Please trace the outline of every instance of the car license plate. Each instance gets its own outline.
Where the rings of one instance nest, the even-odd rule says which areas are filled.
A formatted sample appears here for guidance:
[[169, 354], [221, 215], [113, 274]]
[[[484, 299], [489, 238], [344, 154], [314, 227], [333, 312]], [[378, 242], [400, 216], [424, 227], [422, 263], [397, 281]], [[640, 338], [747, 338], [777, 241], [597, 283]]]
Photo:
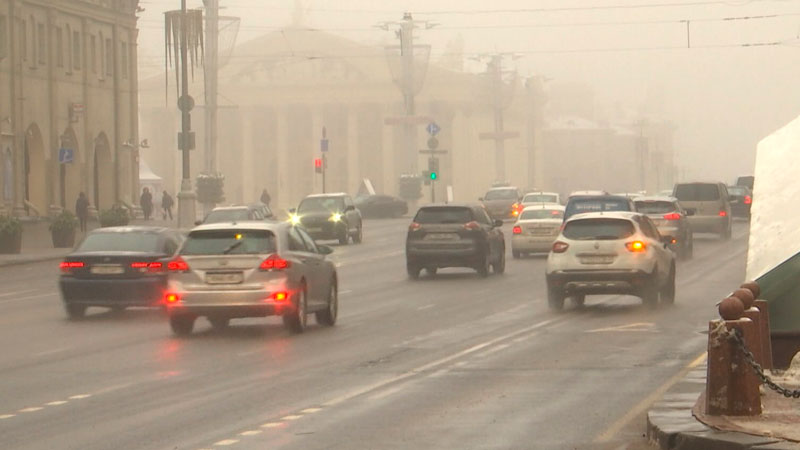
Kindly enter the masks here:
[[311, 227], [307, 228], [307, 231], [311, 233], [316, 233], [321, 232], [324, 230], [320, 227]]
[[530, 229], [530, 234], [533, 235], [541, 236], [545, 235], [549, 235], [552, 234], [551, 229], [545, 228], [535, 228], [531, 230]]
[[243, 273], [239, 272], [233, 272], [231, 273], [210, 273], [206, 274], [206, 282], [209, 284], [238, 284], [243, 282]]
[[427, 240], [455, 240], [459, 239], [457, 234], [449, 233], [430, 233], [425, 236], [426, 241]]
[[609, 264], [613, 262], [614, 257], [606, 255], [593, 255], [589, 256], [584, 256], [579, 259], [584, 264]]
[[124, 273], [124, 268], [120, 265], [93, 265], [90, 269], [90, 273], [94, 274], [103, 275], [116, 275]]

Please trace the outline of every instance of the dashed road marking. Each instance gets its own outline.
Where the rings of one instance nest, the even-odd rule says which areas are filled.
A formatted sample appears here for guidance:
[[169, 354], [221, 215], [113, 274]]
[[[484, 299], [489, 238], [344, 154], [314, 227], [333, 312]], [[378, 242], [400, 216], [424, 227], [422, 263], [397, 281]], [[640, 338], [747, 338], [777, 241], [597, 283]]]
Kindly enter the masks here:
[[6, 414], [4, 415], [0, 415], [0, 420], [3, 420], [11, 418], [17, 416], [14, 414]]
[[67, 403], [69, 402], [65, 401], [61, 400], [63, 401], [56, 401], [50, 402], [45, 405], [49, 406], [55, 406], [62, 405]]
[[418, 311], [429, 309], [434, 307], [436, 305], [434, 304], [429, 304], [417, 308]]
[[217, 446], [229, 446], [235, 444], [239, 442], [239, 440], [235, 439], [228, 439], [220, 441], [219, 441], [212, 445]]
[[322, 410], [322, 408], [308, 408], [301, 411], [301, 412], [305, 414], [312, 414], [318, 412]]
[[250, 431], [245, 431], [240, 433], [241, 436], [252, 436], [257, 435], [262, 433], [262, 431], [260, 430], [248, 430]]
[[80, 395], [75, 395], [68, 398], [72, 400], [82, 399], [86, 398], [91, 397], [91, 394], [78, 394]]
[[277, 428], [282, 426], [284, 424], [281, 422], [269, 422], [262, 425], [261, 424], [261, 428]]
[[44, 409], [43, 407], [31, 407], [27, 408], [21, 409], [17, 412], [24, 413], [33, 412], [38, 411]]
[[17, 291], [0, 294], [0, 298], [7, 297], [34, 292], [37, 290], [33, 289], [32, 289], [30, 290]]
[[297, 420], [303, 417], [302, 415], [287, 415], [280, 420], [284, 420], [291, 421]]

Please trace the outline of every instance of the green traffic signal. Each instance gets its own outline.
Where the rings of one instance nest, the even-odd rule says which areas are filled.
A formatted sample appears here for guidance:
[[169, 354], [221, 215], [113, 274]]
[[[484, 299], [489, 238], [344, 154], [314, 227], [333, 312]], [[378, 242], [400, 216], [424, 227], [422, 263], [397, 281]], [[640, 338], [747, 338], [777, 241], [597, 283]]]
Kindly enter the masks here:
[[436, 180], [438, 177], [438, 173], [433, 171], [431, 172], [430, 173], [430, 179], [432, 180]]

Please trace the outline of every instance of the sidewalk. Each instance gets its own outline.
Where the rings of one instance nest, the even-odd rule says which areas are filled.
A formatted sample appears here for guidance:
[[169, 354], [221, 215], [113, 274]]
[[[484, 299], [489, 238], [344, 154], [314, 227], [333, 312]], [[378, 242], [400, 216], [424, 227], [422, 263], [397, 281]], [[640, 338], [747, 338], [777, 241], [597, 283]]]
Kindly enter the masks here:
[[[762, 426], [751, 428], [751, 432], [757, 430], [766, 436], [760, 436], [734, 431], [723, 431], [706, 426], [695, 418], [694, 412], [699, 412], [696, 408], [705, 389], [706, 373], [706, 365], [702, 364], [693, 369], [679, 382], [672, 386], [660, 401], [653, 405], [647, 415], [647, 435], [650, 442], [664, 450], [800, 450], [800, 444], [769, 436], [771, 427], [785, 426], [786, 416], [774, 421], [772, 426], [769, 421], [760, 420]], [[790, 419], [791, 425], [796, 427], [800, 422], [800, 405], [796, 399]], [[743, 429], [740, 427], [725, 427], [729, 429]], [[769, 405], [773, 403], [774, 398], [770, 397]], [[768, 409], [765, 401], [765, 411]], [[728, 421], [723, 416], [722, 421]]]

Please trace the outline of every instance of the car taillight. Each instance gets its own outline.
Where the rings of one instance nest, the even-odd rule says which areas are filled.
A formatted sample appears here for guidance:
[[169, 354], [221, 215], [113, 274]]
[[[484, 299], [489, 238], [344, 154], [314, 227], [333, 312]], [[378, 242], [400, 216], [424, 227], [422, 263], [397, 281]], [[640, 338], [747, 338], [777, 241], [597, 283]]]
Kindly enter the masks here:
[[566, 243], [561, 241], [557, 241], [553, 244], [552, 251], [554, 253], [563, 253], [569, 248], [569, 244]]
[[647, 247], [647, 246], [644, 242], [640, 241], [636, 240], [638, 241], [634, 241], [626, 243], [626, 248], [631, 252], [645, 252]]
[[289, 297], [288, 293], [286, 292], [280, 291], [282, 292], [276, 292], [272, 293], [271, 298], [272, 300], [279, 301], [286, 301]]
[[669, 221], [679, 220], [682, 218], [681, 214], [677, 213], [671, 213], [663, 216], [663, 218]]
[[290, 267], [290, 262], [284, 259], [280, 258], [277, 254], [273, 254], [266, 259], [260, 264], [259, 269], [263, 271], [272, 270], [282, 270]]
[[480, 226], [476, 221], [473, 221], [466, 223], [464, 226], [465, 229], [470, 230], [476, 230], [480, 228]]
[[420, 229], [421, 227], [421, 225], [419, 223], [413, 222], [409, 225], [409, 231], [416, 231]]
[[188, 265], [180, 256], [168, 263], [167, 267], [170, 272], [187, 272], [190, 270]]
[[60, 268], [61, 272], [66, 273], [71, 273], [75, 269], [85, 268], [85, 263], [78, 261], [64, 261], [60, 263]]
[[746, 204], [748, 205], [752, 203], [752, 197], [748, 195], [747, 194], [744, 198], [744, 204]]
[[727, 212], [724, 210], [720, 210], [719, 212], [719, 216], [721, 217], [725, 217], [727, 216]]
[[130, 268], [142, 271], [154, 272], [158, 272], [162, 271], [163, 267], [163, 263], [159, 262], [134, 262], [130, 264]]
[[164, 299], [165, 303], [168, 304], [172, 304], [176, 303], [180, 301], [180, 297], [178, 294], [172, 293], [166, 293]]
[[512, 230], [513, 234], [521, 234], [522, 232], [522, 230], [520, 226], [514, 226]]

